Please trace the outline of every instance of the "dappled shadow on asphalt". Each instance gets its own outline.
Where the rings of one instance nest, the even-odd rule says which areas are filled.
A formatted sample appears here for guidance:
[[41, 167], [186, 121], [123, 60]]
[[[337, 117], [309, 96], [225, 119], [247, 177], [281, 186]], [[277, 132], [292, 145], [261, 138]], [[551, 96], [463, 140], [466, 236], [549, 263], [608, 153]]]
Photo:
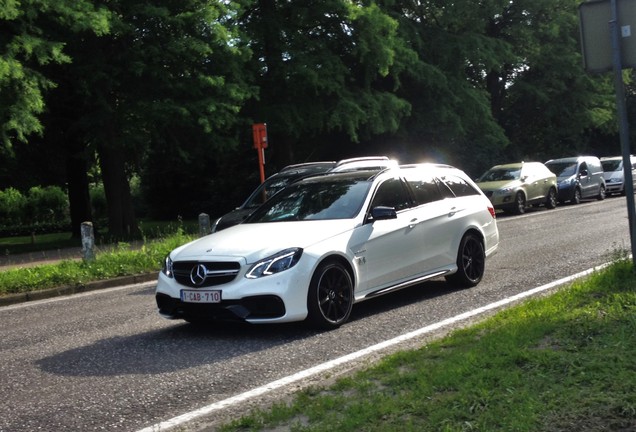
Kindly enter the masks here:
[[[204, 365], [209, 366], [235, 357], [256, 355], [260, 352], [308, 338], [326, 336], [321, 332], [313, 329], [302, 323], [255, 325], [236, 323], [211, 323], [207, 325], [192, 325], [175, 320], [175, 325], [144, 333], [101, 340], [89, 345], [73, 349], [39, 360], [37, 364], [43, 372], [65, 376], [114, 376], [135, 374], [148, 375], [173, 372]], [[374, 315], [386, 312], [452, 292], [454, 288], [441, 280], [428, 282], [355, 305], [350, 318], [351, 325]], [[328, 337], [338, 337], [339, 328], [328, 333]], [[143, 290], [143, 295], [148, 295], [152, 290]]]

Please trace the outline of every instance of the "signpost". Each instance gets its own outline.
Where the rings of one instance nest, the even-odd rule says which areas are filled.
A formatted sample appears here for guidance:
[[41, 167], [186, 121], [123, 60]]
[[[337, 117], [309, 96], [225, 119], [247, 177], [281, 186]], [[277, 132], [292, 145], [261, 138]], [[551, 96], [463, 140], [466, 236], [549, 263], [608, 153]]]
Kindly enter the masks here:
[[265, 175], [264, 168], [265, 162], [264, 149], [268, 147], [266, 125], [267, 124], [263, 123], [252, 124], [253, 138], [254, 148], [258, 151], [260, 178], [261, 183], [263, 183], [265, 179]]
[[613, 70], [616, 93], [617, 109], [619, 120], [619, 131], [623, 162], [624, 180], [624, 189], [626, 194], [632, 257], [633, 263], [636, 256], [636, 238], [633, 178], [632, 177], [629, 136], [629, 128], [626, 111], [625, 93], [622, 72], [623, 67], [636, 67], [636, 41], [632, 34], [632, 30], [636, 30], [636, 0], [594, 0], [579, 4], [579, 14], [581, 26], [581, 39], [585, 69], [591, 73], [598, 73]]

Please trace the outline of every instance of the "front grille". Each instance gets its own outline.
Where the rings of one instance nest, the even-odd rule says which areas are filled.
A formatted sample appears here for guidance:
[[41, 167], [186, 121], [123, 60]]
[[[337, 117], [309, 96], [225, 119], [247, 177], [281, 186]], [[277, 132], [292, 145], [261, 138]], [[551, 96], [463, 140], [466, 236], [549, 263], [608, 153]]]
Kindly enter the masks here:
[[[228, 283], [235, 279], [240, 270], [240, 264], [237, 262], [215, 262], [193, 261], [178, 261], [173, 263], [173, 270], [174, 276], [177, 282], [182, 285], [195, 288], [201, 288], [220, 285]], [[192, 274], [197, 275], [197, 269], [199, 278], [195, 278], [196, 283], [193, 282]], [[204, 272], [201, 266], [205, 268]]]

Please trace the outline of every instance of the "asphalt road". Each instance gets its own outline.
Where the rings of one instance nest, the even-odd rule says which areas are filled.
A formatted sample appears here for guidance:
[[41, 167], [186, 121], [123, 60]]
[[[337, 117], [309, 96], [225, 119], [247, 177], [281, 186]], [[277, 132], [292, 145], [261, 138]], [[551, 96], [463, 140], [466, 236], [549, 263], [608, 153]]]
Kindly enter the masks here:
[[[152, 283], [0, 308], [0, 431], [69, 430], [93, 431], [106, 430], [137, 431], [312, 367], [442, 320], [607, 262], [614, 250], [630, 248], [625, 197], [561, 207], [554, 210], [536, 209], [522, 216], [498, 217], [501, 240], [499, 252], [487, 264], [487, 275], [479, 286], [465, 290], [453, 290], [440, 279], [354, 306], [350, 323], [335, 331], [320, 333], [307, 329], [301, 324], [269, 326], [221, 325], [203, 329], [160, 318], [155, 309]], [[216, 422], [229, 418], [247, 408], [237, 405], [181, 426], [178, 430], [211, 430]], [[376, 354], [314, 377], [314, 383], [319, 383], [378, 359]], [[289, 388], [268, 394], [264, 399], [283, 397]], [[411, 341], [404, 346], [416, 346], [425, 343], [426, 338]], [[247, 401], [248, 406], [254, 406], [260, 399]]]

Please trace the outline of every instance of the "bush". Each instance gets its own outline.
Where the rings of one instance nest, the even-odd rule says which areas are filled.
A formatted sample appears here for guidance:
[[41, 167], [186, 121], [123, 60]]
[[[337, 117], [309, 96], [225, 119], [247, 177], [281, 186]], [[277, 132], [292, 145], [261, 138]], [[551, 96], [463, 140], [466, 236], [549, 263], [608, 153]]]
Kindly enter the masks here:
[[0, 232], [1, 236], [22, 235], [27, 235], [31, 233], [41, 233], [56, 232], [67, 228], [70, 224], [69, 215], [69, 204], [67, 194], [59, 186], [49, 186], [43, 187], [37, 186], [31, 188], [26, 196], [14, 188], [9, 188], [4, 191], [0, 190]]
[[4, 191], [0, 190], [0, 219], [3, 225], [18, 225], [24, 222], [25, 208], [27, 204], [27, 199], [17, 190], [13, 188], [9, 188]]
[[61, 222], [65, 222], [69, 220], [69, 204], [67, 195], [59, 186], [51, 186], [43, 187], [37, 186], [31, 188], [28, 193], [26, 209], [27, 213], [27, 219], [36, 224], [53, 224]]

